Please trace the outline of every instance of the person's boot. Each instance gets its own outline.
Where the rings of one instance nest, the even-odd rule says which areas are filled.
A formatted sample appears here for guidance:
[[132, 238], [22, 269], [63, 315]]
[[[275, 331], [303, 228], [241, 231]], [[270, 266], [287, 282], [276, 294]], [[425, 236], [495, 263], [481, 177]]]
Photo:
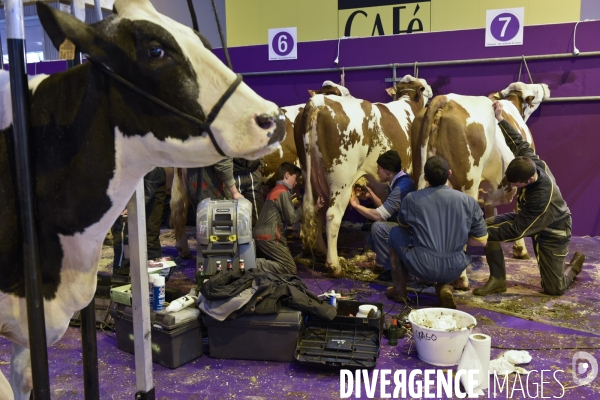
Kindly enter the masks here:
[[504, 256], [500, 242], [489, 242], [485, 247], [485, 252], [490, 272], [490, 277], [484, 286], [473, 290], [473, 294], [479, 296], [486, 296], [495, 293], [502, 293], [507, 291], [506, 282], [506, 274]]
[[452, 284], [437, 284], [435, 288], [440, 302], [440, 306], [444, 308], [455, 309], [457, 308], [457, 306], [453, 296], [453, 292], [454, 288], [453, 288]]
[[405, 303], [408, 301], [407, 291], [406, 287], [408, 275], [408, 271], [401, 264], [401, 262], [398, 256], [394, 250], [390, 249], [390, 261], [392, 281], [393, 286], [386, 288], [385, 295], [389, 298], [395, 301]]
[[567, 279], [569, 285], [574, 279], [581, 271], [586, 258], [585, 255], [579, 252], [575, 252], [570, 262], [567, 266], [568, 267], [565, 271], [565, 275]]

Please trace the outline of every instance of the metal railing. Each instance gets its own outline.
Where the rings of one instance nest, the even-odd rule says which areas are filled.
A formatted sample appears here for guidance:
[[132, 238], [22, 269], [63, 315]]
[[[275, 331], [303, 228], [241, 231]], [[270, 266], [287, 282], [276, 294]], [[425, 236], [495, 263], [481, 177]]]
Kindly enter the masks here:
[[[392, 69], [393, 78], [386, 78], [385, 82], [398, 82], [400, 78], [395, 75], [398, 68], [413, 68], [413, 76], [418, 77], [418, 69], [421, 67], [463, 65], [476, 64], [520, 61], [526, 65], [526, 61], [546, 60], [572, 58], [576, 58], [595, 57], [600, 56], [600, 51], [594, 51], [592, 52], [581, 52], [577, 55], [570, 53], [562, 53], [539, 55], [486, 58], [422, 62], [400, 63], [381, 64], [375, 65], [342, 67], [309, 69], [299, 70], [265, 71], [241, 73], [243, 77], [257, 76], [290, 75], [299, 74], [322, 73], [334, 72], [339, 73], [343, 71], [358, 71], [382, 69]], [[563, 97], [549, 98], [543, 102], [595, 101], [600, 100], [600, 96], [576, 96], [572, 97]]]

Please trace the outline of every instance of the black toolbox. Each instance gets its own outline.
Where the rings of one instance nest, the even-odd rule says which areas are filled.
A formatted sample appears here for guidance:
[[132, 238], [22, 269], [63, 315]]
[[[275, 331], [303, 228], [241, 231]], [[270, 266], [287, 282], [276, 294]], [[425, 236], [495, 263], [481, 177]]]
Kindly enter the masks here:
[[235, 359], [273, 361], [290, 362], [294, 360], [294, 352], [302, 323], [302, 312], [282, 307], [281, 311], [276, 314], [256, 315], [247, 315], [231, 320], [219, 321], [207, 315], [203, 315], [203, 324], [208, 329], [209, 349], [210, 357], [224, 359]]
[[[173, 369], [202, 356], [202, 334], [199, 319], [199, 309], [189, 307], [173, 313], [151, 311], [151, 345], [153, 362]], [[134, 350], [133, 327], [132, 307], [112, 302], [109, 312], [115, 321], [115, 328], [117, 339], [117, 345], [120, 350], [133, 354]]]
[[[297, 345], [294, 356], [296, 363], [308, 366], [335, 369], [372, 368], [376, 365], [380, 349], [384, 318], [383, 305], [379, 303], [364, 303], [355, 301], [338, 300], [337, 316], [330, 322], [317, 320], [307, 317], [298, 339]], [[358, 311], [358, 307], [364, 304], [371, 304], [376, 306], [380, 312], [378, 317], [370, 318], [358, 318], [349, 316], [349, 314], [356, 315]]]

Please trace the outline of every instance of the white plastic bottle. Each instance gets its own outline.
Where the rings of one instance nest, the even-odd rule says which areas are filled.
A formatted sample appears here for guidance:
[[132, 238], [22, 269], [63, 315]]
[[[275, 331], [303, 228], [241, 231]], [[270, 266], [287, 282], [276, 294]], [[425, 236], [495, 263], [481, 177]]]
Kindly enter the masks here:
[[154, 285], [153, 292], [154, 290], [153, 302], [154, 300], [153, 307], [153, 311], [160, 311], [164, 310], [165, 306], [165, 277], [159, 275], [154, 277]]
[[197, 300], [197, 296], [194, 296], [190, 294], [179, 298], [172, 301], [169, 306], [165, 308], [166, 313], [167, 312], [174, 312], [179, 311], [194, 304]]

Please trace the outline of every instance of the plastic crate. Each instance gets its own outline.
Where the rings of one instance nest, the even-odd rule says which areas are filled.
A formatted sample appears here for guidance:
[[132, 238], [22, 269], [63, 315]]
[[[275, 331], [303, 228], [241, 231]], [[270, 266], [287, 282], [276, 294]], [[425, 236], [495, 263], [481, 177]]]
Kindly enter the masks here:
[[[187, 308], [175, 313], [155, 312], [151, 313], [152, 326], [151, 331], [152, 355], [153, 362], [173, 369], [202, 356], [202, 334], [197, 309]], [[133, 354], [134, 350], [132, 308], [118, 303], [112, 303], [110, 313], [115, 321], [115, 328], [117, 339], [117, 347], [121, 350]], [[179, 317], [185, 318], [182, 321]]]
[[[340, 300], [338, 304], [338, 315], [331, 322], [315, 320], [307, 317], [299, 337], [294, 355], [295, 362], [302, 365], [331, 369], [367, 369], [372, 368], [376, 365], [380, 350], [382, 329], [384, 320], [382, 303], [365, 303], [356, 301]], [[358, 307], [364, 304], [373, 304], [381, 311], [379, 318], [360, 318], [348, 316], [349, 314], [356, 315], [358, 311]]]
[[206, 315], [203, 316], [203, 323], [207, 328], [208, 332], [210, 357], [217, 358], [290, 362], [294, 360], [294, 354], [302, 322], [302, 313], [298, 311], [285, 309], [276, 314], [258, 315], [246, 315], [233, 320], [219, 321]]

